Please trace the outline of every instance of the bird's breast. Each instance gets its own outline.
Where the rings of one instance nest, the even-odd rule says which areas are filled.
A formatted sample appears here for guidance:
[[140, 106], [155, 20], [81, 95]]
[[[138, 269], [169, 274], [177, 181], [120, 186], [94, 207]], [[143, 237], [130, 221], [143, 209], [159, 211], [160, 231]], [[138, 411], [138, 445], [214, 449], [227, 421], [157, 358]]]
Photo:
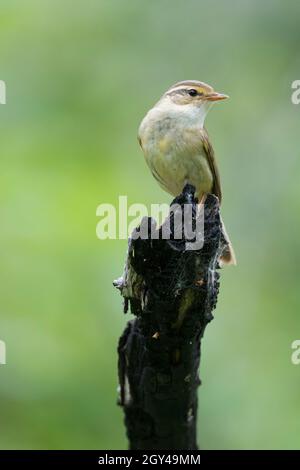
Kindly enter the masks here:
[[204, 193], [211, 190], [213, 179], [201, 138], [201, 128], [196, 126], [189, 126], [187, 121], [166, 117], [158, 120], [153, 120], [149, 119], [148, 123], [142, 123], [139, 134], [146, 161], [153, 174], [163, 189], [175, 196], [179, 194], [186, 183], [193, 184], [196, 188], [199, 197]]

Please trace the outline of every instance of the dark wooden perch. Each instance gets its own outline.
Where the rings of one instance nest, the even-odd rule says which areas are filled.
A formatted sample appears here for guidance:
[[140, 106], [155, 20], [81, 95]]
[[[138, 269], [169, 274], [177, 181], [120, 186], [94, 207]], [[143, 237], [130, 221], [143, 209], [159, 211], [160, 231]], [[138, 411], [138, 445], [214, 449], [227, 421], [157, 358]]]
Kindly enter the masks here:
[[[143, 219], [142, 224], [149, 235], [148, 239], [135, 239], [141, 227], [137, 228], [129, 242], [128, 256], [123, 277], [114, 282], [124, 298], [124, 310], [126, 314], [129, 305], [136, 318], [128, 323], [119, 341], [119, 373], [120, 393], [119, 404], [124, 408], [127, 433], [130, 449], [155, 450], [163, 450], [172, 449], [185, 450], [197, 449], [196, 433], [197, 409], [197, 391], [200, 381], [198, 374], [201, 342], [206, 325], [213, 319], [212, 312], [216, 305], [219, 287], [218, 260], [226, 245], [221, 228], [218, 199], [212, 195], [207, 195], [204, 207], [204, 247], [196, 251], [186, 251], [185, 239], [175, 240], [173, 236], [168, 240], [150, 238], [150, 228], [155, 222], [150, 218]], [[193, 222], [195, 227], [197, 208], [197, 200], [194, 196], [194, 188], [188, 184], [172, 204], [190, 204], [193, 211]], [[174, 217], [170, 212], [171, 232], [174, 233]], [[161, 226], [156, 233], [161, 235]]]

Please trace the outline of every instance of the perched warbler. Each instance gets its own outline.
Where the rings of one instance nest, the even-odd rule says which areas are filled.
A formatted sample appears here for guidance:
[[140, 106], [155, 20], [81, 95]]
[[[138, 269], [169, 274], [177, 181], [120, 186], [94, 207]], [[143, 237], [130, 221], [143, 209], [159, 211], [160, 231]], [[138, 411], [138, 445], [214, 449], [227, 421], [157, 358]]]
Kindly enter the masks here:
[[[207, 193], [216, 194], [221, 204], [222, 196], [219, 172], [214, 156], [214, 152], [204, 125], [205, 118], [210, 108], [214, 102], [226, 99], [229, 96], [214, 91], [212, 87], [200, 81], [190, 80], [176, 83], [165, 92], [155, 106], [146, 115], [139, 126], [138, 138], [147, 163], [153, 175], [163, 189], [174, 196], [180, 195], [186, 183], [191, 183], [196, 189], [196, 195], [200, 202], [204, 200]], [[224, 235], [228, 243], [228, 248], [222, 255], [220, 260], [221, 264], [236, 264], [235, 254], [224, 225], [222, 221]]]

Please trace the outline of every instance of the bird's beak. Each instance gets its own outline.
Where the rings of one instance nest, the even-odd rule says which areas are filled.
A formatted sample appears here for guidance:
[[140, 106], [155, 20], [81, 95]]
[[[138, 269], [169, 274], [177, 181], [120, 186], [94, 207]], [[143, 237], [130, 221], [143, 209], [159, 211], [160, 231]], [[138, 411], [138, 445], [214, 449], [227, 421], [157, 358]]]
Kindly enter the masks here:
[[229, 96], [228, 95], [216, 92], [213, 92], [206, 95], [206, 100], [211, 101], [216, 101], [223, 100], [229, 98]]

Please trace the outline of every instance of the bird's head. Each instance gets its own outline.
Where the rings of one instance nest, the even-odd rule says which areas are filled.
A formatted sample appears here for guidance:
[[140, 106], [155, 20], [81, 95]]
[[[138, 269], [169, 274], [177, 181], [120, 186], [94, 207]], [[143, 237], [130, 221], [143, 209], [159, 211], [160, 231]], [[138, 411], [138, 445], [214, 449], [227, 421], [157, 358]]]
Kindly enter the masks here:
[[185, 106], [187, 105], [200, 106], [206, 103], [210, 104], [217, 101], [223, 100], [228, 98], [229, 96], [222, 93], [217, 92], [209, 85], [203, 82], [198, 81], [194, 80], [189, 80], [176, 83], [167, 90], [163, 96], [163, 98], [168, 98], [176, 104]]
[[203, 124], [206, 115], [212, 104], [218, 101], [223, 100], [228, 98], [228, 95], [216, 92], [211, 86], [203, 82], [192, 80], [178, 82], [169, 88], [163, 95], [158, 103], [158, 106], [166, 111], [173, 112], [180, 115], [189, 116], [190, 120], [195, 120], [201, 124]]

